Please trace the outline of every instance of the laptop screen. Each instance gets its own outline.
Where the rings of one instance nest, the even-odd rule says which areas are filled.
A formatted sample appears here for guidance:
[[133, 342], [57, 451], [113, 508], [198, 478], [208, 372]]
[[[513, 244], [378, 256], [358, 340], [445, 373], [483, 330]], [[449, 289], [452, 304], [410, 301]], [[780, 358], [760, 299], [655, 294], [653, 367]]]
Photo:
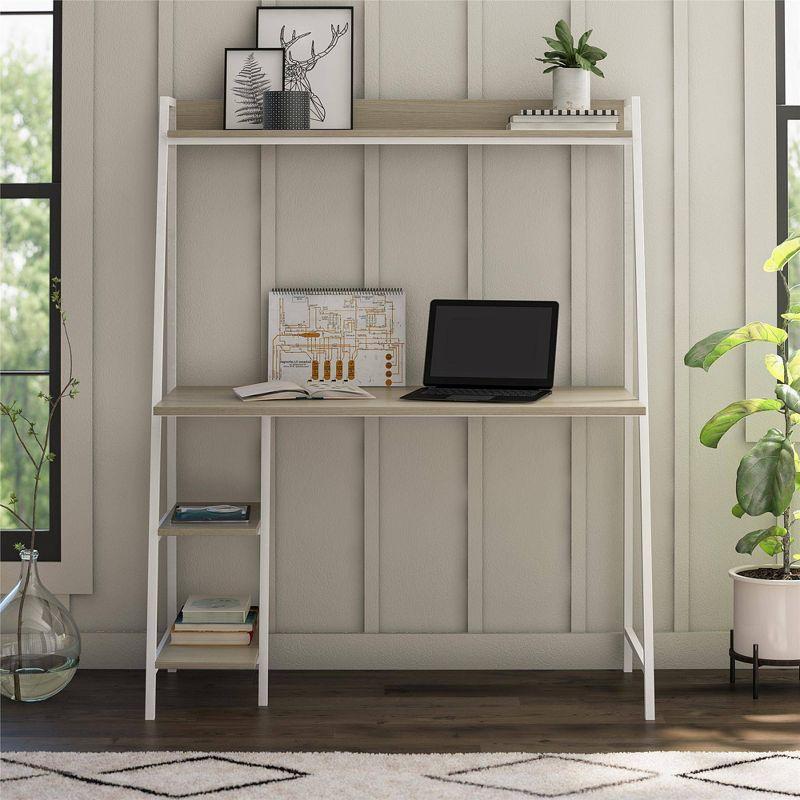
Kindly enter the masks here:
[[494, 386], [551, 388], [553, 382], [558, 304], [549, 301], [468, 301], [434, 300], [431, 304], [424, 381], [426, 385]]

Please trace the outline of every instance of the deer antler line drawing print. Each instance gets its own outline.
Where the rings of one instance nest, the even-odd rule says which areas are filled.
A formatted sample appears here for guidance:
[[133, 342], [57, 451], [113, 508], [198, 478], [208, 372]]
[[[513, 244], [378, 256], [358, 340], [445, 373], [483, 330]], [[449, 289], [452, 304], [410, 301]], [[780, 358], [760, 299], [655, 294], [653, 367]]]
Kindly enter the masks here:
[[251, 52], [246, 58], [242, 67], [233, 82], [232, 93], [237, 97], [235, 113], [238, 121], [244, 123], [261, 125], [263, 112], [263, 93], [272, 87], [270, 81], [256, 60], [255, 55]]
[[349, 23], [345, 23], [343, 27], [331, 24], [331, 39], [327, 47], [318, 54], [315, 50], [315, 43], [312, 38], [310, 57], [302, 60], [294, 58], [290, 50], [298, 41], [310, 35], [311, 31], [299, 34], [294, 29], [288, 42], [285, 38], [285, 25], [281, 27], [280, 38], [281, 47], [285, 50], [285, 64], [284, 89], [292, 91], [309, 91], [311, 118], [320, 122], [325, 122], [326, 110], [321, 98], [313, 91], [308, 75], [320, 60], [330, 53], [336, 46], [339, 40], [348, 32]]

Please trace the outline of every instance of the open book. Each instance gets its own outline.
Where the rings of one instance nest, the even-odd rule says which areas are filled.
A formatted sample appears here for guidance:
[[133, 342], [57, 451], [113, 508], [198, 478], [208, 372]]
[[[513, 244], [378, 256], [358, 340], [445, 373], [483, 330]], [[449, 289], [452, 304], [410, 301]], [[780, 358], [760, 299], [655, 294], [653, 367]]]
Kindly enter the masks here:
[[236, 387], [232, 390], [243, 401], [285, 400], [292, 399], [374, 399], [374, 396], [354, 383], [347, 383], [335, 384], [316, 382], [310, 382], [304, 386], [288, 381], [275, 380], [256, 384]]

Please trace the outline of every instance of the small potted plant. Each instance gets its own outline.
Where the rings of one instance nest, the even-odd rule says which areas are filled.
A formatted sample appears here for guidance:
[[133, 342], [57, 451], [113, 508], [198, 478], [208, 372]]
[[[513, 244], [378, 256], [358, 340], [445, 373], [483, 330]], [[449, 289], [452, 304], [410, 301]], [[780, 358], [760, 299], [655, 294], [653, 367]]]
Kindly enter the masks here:
[[555, 26], [556, 38], [543, 37], [550, 49], [544, 53], [544, 57], [535, 59], [547, 65], [543, 73], [553, 73], [553, 108], [570, 110], [589, 109], [591, 101], [590, 82], [591, 73], [604, 78], [603, 72], [597, 67], [597, 62], [607, 57], [607, 52], [588, 44], [592, 29], [582, 34], [576, 46], [568, 24], [562, 19]]
[[739, 539], [735, 549], [740, 554], [752, 554], [756, 547], [777, 560], [775, 564], [739, 566], [730, 570], [734, 588], [734, 628], [732, 650], [740, 655], [784, 662], [797, 662], [800, 657], [800, 547], [795, 546], [794, 530], [800, 520], [800, 510], [793, 510], [794, 495], [800, 487], [800, 459], [793, 443], [793, 430], [800, 422], [800, 350], [790, 354], [789, 327], [800, 322], [800, 305], [791, 304], [791, 289], [787, 277], [788, 264], [800, 251], [800, 237], [792, 237], [776, 247], [763, 266], [764, 271], [779, 273], [788, 302], [781, 316], [781, 327], [755, 321], [742, 327], [715, 332], [692, 347], [683, 359], [686, 365], [707, 370], [724, 354], [739, 345], [752, 342], [766, 342], [777, 346], [778, 351], [765, 355], [765, 367], [776, 380], [775, 396], [735, 401], [714, 415], [702, 428], [699, 441], [707, 447], [716, 448], [724, 434], [740, 420], [753, 413], [770, 412], [779, 414], [780, 423], [769, 430], [741, 460], [736, 477], [736, 503], [731, 510], [734, 518], [771, 516]]

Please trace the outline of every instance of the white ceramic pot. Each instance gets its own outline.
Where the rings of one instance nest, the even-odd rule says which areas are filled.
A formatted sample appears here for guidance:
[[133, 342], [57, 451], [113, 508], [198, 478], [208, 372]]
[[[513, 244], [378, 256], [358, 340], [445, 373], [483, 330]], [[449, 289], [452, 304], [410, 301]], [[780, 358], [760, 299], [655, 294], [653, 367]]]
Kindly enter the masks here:
[[587, 70], [580, 68], [558, 68], [552, 72], [553, 82], [553, 108], [562, 109], [590, 109], [590, 83], [591, 73]]
[[759, 645], [759, 659], [800, 660], [800, 581], [761, 580], [743, 576], [739, 573], [755, 568], [751, 566], [743, 566], [728, 570], [734, 582], [734, 649], [739, 655], [752, 656], [754, 643]]

